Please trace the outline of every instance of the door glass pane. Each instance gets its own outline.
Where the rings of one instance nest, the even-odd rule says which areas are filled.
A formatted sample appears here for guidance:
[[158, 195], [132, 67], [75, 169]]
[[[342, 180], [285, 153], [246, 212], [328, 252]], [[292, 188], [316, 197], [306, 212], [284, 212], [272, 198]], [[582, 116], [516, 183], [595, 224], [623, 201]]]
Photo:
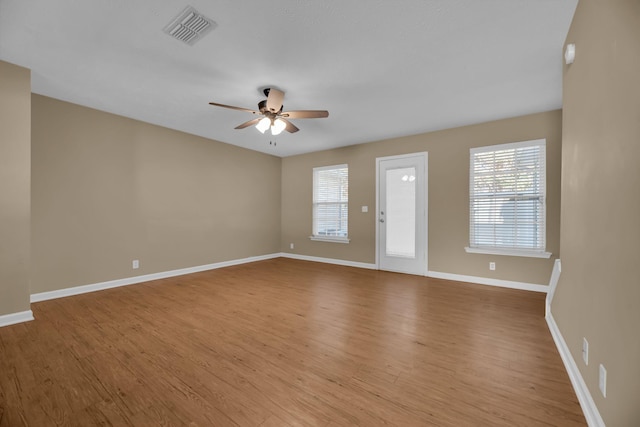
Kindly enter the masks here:
[[383, 216], [386, 226], [386, 255], [408, 258], [415, 258], [416, 210], [416, 171], [414, 167], [386, 170], [386, 210]]

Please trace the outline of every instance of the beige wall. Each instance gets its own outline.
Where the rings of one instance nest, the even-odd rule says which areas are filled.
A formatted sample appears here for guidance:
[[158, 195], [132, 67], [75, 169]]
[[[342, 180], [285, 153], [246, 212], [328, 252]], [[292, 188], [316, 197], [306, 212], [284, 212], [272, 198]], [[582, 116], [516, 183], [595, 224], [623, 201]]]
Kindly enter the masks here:
[[[576, 58], [574, 64], [564, 68], [564, 116], [563, 127], [561, 243], [562, 273], [552, 306], [552, 313], [607, 426], [640, 426], [640, 145], [640, 1], [608, 1], [580, 0], [566, 43], [576, 43]], [[601, 362], [608, 371], [607, 398], [602, 397], [598, 387], [598, 367]], [[589, 366], [583, 363], [581, 353], [583, 336], [589, 341]]]
[[30, 70], [0, 61], [0, 315], [15, 313], [29, 310], [29, 285], [30, 239], [29, 235], [30, 207], [30, 109], [31, 99]]
[[[375, 196], [376, 157], [428, 151], [429, 254], [428, 267], [431, 271], [492, 278], [548, 285], [554, 257], [558, 257], [559, 247], [561, 130], [562, 114], [560, 110], [435, 132], [285, 158], [282, 163], [282, 251], [304, 255], [370, 263], [375, 263]], [[534, 139], [547, 138], [547, 222], [547, 250], [553, 253], [552, 260], [466, 253], [464, 249], [468, 244], [469, 148]], [[349, 164], [349, 234], [352, 242], [345, 244], [310, 241], [308, 237], [311, 233], [312, 171], [314, 167], [342, 163]], [[488, 269], [489, 261], [496, 261], [496, 272]], [[363, 204], [369, 207], [369, 213], [362, 213], [360, 208]], [[288, 249], [293, 242], [296, 249]]]
[[[32, 293], [48, 291], [145, 274], [280, 252], [280, 178], [281, 160], [275, 157], [33, 94], [32, 101]], [[132, 270], [132, 259], [140, 259], [140, 269]]]

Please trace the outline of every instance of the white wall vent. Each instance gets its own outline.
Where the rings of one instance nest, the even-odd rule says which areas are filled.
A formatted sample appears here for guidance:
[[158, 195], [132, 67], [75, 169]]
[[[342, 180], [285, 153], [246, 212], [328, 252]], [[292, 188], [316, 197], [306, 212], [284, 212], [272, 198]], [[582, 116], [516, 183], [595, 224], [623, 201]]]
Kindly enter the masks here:
[[188, 6], [164, 28], [163, 31], [174, 38], [192, 46], [209, 32], [217, 26], [214, 21], [202, 15], [190, 6]]

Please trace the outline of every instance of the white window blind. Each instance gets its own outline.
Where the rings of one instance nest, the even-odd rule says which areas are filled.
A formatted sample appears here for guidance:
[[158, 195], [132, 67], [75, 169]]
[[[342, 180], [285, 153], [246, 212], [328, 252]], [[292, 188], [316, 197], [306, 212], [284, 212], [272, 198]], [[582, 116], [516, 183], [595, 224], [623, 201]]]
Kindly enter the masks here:
[[341, 165], [313, 168], [313, 237], [339, 238], [347, 238], [348, 234], [348, 165]]
[[470, 150], [470, 247], [477, 249], [494, 249], [514, 251], [545, 252], [545, 230], [546, 153], [546, 140], [537, 140], [475, 148]]

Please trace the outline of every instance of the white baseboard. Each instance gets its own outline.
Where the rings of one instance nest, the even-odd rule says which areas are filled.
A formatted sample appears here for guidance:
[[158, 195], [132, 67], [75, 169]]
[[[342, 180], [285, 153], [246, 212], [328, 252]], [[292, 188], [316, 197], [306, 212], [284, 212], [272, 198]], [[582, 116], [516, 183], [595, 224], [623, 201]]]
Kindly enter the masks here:
[[368, 269], [377, 269], [376, 264], [372, 264], [368, 263], [358, 262], [336, 259], [311, 256], [288, 253], [283, 252], [278, 255], [285, 258], [325, 263], [338, 265], [345, 266]]
[[584, 414], [587, 422], [590, 427], [604, 427], [605, 423], [601, 417], [593, 399], [570, 351], [551, 313], [549, 311], [545, 317], [550, 331], [559, 352]]
[[561, 272], [561, 259], [556, 259], [554, 263], [554, 267], [552, 273], [549, 284], [549, 289], [546, 297], [545, 306], [545, 315], [551, 314], [551, 305], [553, 298], [559, 279]]
[[264, 260], [280, 257], [279, 253], [265, 255], [245, 258], [198, 266], [132, 277], [79, 286], [52, 291], [32, 294], [30, 298], [31, 303], [70, 296], [107, 289], [155, 280], [199, 272], [221, 268], [236, 265]]
[[33, 314], [31, 310], [28, 310], [20, 312], [3, 315], [0, 315], [0, 327], [2, 327], [24, 322], [30, 321], [34, 320]]
[[[251, 257], [192, 267], [114, 280], [51, 291], [32, 294], [30, 298], [31, 303], [70, 296], [155, 280], [205, 271], [236, 265], [281, 257], [309, 261], [368, 269], [377, 269], [377, 264], [295, 254], [282, 252], [260, 256]], [[547, 292], [548, 286], [542, 285], [487, 278], [429, 271], [426, 275], [429, 277], [487, 285], [541, 292]]]
[[[534, 284], [521, 282], [510, 281], [481, 277], [429, 271], [426, 276], [429, 277], [487, 285], [517, 289], [546, 293], [548, 288], [547, 285]], [[282, 252], [280, 257], [309, 261], [325, 263], [361, 268], [370, 269], [378, 269], [377, 265], [373, 263], [368, 263], [349, 261], [337, 259], [319, 257], [296, 254]]]
[[427, 274], [428, 277], [479, 284], [516, 289], [539, 292], [546, 293], [548, 289], [548, 285], [534, 284], [489, 278], [438, 272], [434, 271], [428, 271]]

